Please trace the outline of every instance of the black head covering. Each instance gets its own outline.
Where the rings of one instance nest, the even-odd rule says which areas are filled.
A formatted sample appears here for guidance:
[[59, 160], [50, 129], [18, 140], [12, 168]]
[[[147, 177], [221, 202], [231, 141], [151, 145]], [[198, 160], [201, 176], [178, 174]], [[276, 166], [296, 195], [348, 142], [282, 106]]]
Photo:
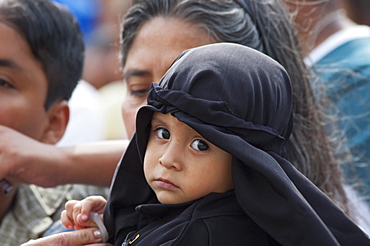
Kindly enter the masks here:
[[105, 213], [105, 221], [109, 231], [115, 235], [124, 234], [136, 227], [138, 218], [134, 211], [137, 205], [147, 203], [158, 203], [154, 193], [144, 179], [143, 160], [150, 130], [150, 124], [153, 112], [170, 113], [191, 127], [209, 141], [233, 156], [233, 179], [235, 192], [238, 202], [248, 216], [276, 240], [283, 245], [369, 245], [368, 237], [326, 196], [301, 174], [284, 158], [285, 144], [292, 130], [292, 95], [289, 77], [283, 67], [267, 56], [255, 50], [236, 44], [219, 43], [204, 46], [188, 50], [182, 53], [163, 77], [159, 85], [153, 84], [148, 96], [148, 105], [141, 108], [137, 116], [136, 127], [137, 131], [132, 140], [116, 171]]

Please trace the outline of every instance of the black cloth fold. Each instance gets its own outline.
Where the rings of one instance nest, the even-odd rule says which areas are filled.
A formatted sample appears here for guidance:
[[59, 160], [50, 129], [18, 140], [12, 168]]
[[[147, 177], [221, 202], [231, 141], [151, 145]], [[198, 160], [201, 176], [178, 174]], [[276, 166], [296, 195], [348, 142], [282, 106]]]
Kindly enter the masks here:
[[159, 203], [145, 180], [143, 170], [143, 160], [149, 135], [152, 112], [170, 113], [178, 119], [191, 127], [209, 141], [233, 156], [233, 179], [236, 198], [244, 212], [263, 230], [282, 245], [370, 245], [369, 237], [354, 223], [324, 194], [299, 172], [284, 158], [286, 142], [292, 130], [292, 96], [290, 80], [284, 68], [274, 60], [259, 52], [238, 44], [220, 43], [203, 46], [188, 50], [182, 53], [163, 77], [159, 85], [153, 84], [148, 97], [148, 105], [141, 108], [137, 115], [136, 132], [116, 171], [112, 185], [104, 218], [113, 241], [122, 241], [128, 232], [136, 228], [138, 216], [135, 207], [141, 204]]

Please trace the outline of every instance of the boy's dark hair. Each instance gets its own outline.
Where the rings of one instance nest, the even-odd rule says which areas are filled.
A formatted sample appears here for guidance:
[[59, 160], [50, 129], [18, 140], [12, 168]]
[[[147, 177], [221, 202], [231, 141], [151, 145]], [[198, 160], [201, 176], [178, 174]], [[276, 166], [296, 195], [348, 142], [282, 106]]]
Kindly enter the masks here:
[[84, 52], [84, 43], [81, 30], [74, 16], [65, 8], [58, 4], [54, 4], [48, 0], [2, 0], [0, 3], [0, 22], [7, 25], [17, 31], [26, 41], [30, 47], [32, 52], [35, 57], [41, 64], [46, 75], [48, 83], [48, 89], [45, 107], [47, 110], [55, 101], [64, 99], [68, 100], [82, 75]]

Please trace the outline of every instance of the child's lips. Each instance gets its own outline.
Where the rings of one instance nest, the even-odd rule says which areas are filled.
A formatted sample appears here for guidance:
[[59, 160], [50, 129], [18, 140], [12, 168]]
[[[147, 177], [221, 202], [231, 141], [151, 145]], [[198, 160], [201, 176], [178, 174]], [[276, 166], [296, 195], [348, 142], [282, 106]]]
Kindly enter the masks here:
[[179, 187], [168, 180], [160, 178], [154, 181], [159, 187], [163, 189], [170, 190], [178, 189]]

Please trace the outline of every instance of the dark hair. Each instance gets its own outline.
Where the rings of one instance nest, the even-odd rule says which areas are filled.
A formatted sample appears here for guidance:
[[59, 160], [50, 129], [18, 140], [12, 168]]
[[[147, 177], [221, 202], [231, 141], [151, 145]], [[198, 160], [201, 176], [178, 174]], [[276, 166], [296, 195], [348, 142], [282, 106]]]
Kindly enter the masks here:
[[236, 2], [232, 0], [142, 0], [135, 3], [127, 13], [122, 27], [121, 46], [122, 67], [125, 66], [127, 55], [137, 33], [142, 25], [156, 17], [174, 18], [191, 23], [202, 28], [218, 42], [231, 42], [245, 45], [263, 52], [276, 60], [284, 66], [291, 77], [294, 97], [294, 125], [293, 132], [287, 144], [287, 159], [299, 170], [330, 197], [336, 201], [348, 213], [348, 201], [342, 185], [342, 177], [338, 161], [334, 155], [328, 136], [322, 122], [321, 110], [316, 101], [310, 83], [311, 75], [304, 63], [290, 16], [282, 2], [275, 0], [243, 0], [248, 6], [247, 12]]
[[48, 109], [55, 101], [63, 99], [68, 100], [82, 75], [84, 52], [84, 43], [81, 31], [76, 19], [67, 9], [58, 4], [55, 4], [48, 0], [2, 0], [0, 4], [0, 21], [17, 31], [26, 41], [30, 47], [34, 56], [41, 64], [46, 75], [48, 83], [48, 92], [44, 108]]

